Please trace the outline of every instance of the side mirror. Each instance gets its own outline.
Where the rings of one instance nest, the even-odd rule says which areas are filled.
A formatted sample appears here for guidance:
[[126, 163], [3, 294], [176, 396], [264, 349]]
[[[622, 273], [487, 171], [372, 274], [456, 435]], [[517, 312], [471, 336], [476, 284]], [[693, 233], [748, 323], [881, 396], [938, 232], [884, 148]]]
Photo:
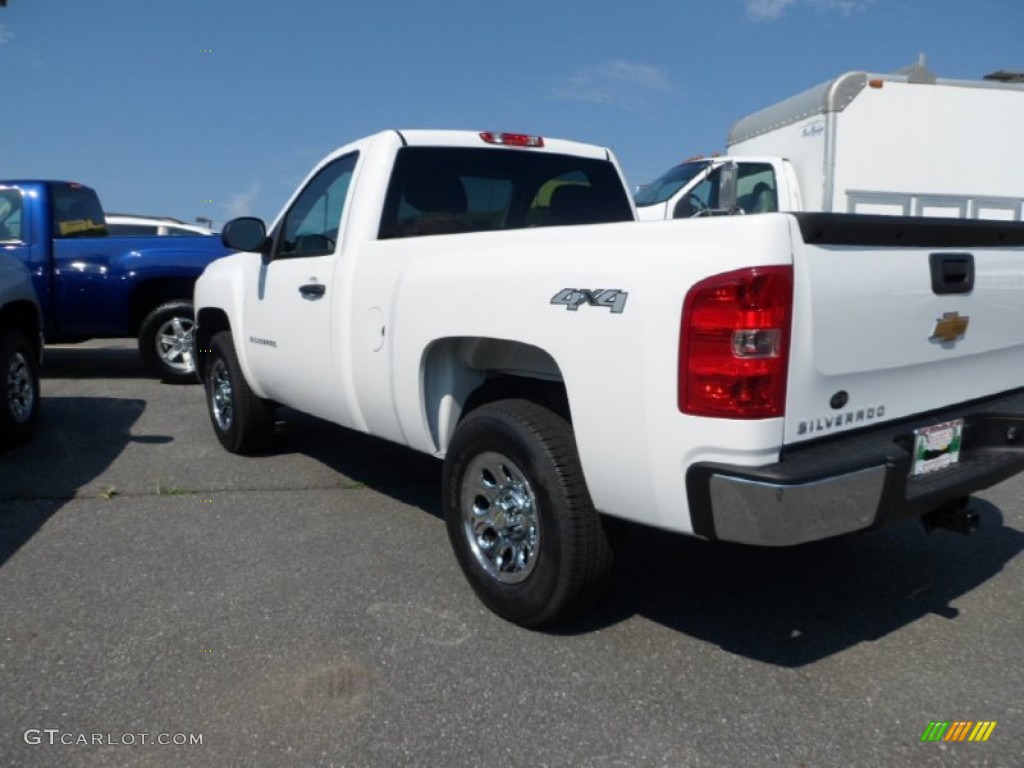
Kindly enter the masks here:
[[253, 217], [240, 217], [227, 222], [224, 226], [221, 233], [221, 241], [228, 248], [235, 251], [254, 252], [264, 252], [266, 241], [266, 228], [263, 220]]

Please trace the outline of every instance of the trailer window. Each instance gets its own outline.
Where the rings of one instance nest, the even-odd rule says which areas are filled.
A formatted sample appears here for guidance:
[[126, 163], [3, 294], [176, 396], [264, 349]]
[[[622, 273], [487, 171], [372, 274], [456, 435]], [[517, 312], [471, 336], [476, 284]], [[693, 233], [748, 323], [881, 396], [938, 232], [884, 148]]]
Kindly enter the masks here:
[[620, 177], [611, 163], [601, 160], [503, 148], [405, 147], [399, 152], [390, 182], [379, 231], [380, 239], [514, 229], [527, 227], [631, 221], [634, 217]]

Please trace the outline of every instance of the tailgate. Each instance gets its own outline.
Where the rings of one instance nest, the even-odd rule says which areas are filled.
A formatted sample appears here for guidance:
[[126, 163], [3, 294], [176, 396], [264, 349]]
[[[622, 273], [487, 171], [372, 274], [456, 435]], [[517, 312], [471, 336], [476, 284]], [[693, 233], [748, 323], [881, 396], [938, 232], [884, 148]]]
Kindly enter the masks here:
[[797, 214], [793, 216], [795, 292], [785, 430], [786, 444], [814, 439], [934, 410], [1024, 386], [1024, 223], [826, 214]]

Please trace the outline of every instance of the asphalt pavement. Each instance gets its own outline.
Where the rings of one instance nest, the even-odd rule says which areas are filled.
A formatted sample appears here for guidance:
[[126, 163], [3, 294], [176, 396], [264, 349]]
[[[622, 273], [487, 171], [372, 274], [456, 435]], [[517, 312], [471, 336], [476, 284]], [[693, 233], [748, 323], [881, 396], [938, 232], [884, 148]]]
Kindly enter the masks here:
[[[200, 387], [165, 385], [146, 375], [130, 340], [47, 349], [40, 434], [30, 444], [0, 455], [0, 766], [589, 766], [1019, 766], [1024, 749], [1024, 558], [1024, 480], [1015, 477], [978, 497], [982, 529], [968, 538], [944, 531], [929, 535], [916, 523], [780, 551], [712, 544], [628, 525], [615, 526], [617, 570], [610, 592], [591, 615], [549, 633], [524, 630], [495, 617], [479, 604], [453, 561], [440, 514], [440, 463], [432, 459], [285, 409], [273, 453], [255, 458], [231, 456], [214, 439]], [[932, 721], [996, 721], [986, 742], [920, 740]]]

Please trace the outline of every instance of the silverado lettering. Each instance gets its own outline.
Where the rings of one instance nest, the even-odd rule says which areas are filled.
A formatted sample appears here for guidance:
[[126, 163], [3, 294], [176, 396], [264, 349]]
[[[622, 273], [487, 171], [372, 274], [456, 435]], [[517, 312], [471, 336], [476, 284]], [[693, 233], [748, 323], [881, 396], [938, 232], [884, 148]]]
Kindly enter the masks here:
[[800, 421], [797, 430], [798, 435], [830, 430], [834, 428], [871, 421], [884, 417], [885, 408], [882, 404], [878, 406], [841, 413]]

